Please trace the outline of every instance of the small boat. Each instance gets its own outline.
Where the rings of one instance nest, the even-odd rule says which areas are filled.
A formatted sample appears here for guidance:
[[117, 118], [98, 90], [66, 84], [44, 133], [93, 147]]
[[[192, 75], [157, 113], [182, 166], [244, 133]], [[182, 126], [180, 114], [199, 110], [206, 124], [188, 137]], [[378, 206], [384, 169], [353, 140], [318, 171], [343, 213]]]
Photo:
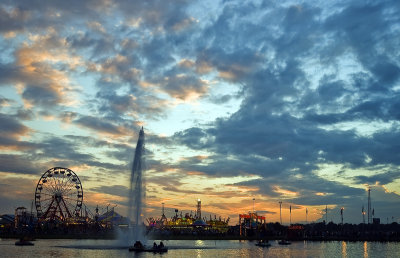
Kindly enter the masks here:
[[151, 247], [147, 247], [140, 242], [141, 241], [136, 241], [134, 245], [134, 246], [129, 248], [129, 251], [142, 252], [147, 252], [160, 253], [167, 252], [168, 250], [168, 248], [164, 246], [164, 245], [161, 241], [160, 245], [156, 245], [156, 243]]
[[157, 248], [152, 247], [150, 248], [143, 246], [145, 247], [140, 248], [136, 247], [131, 247], [130, 246], [129, 251], [142, 252], [148, 252], [159, 253], [168, 252], [168, 248], [167, 247]]
[[31, 242], [23, 239], [21, 239], [15, 242], [16, 247], [17, 246], [32, 246], [35, 244]]
[[289, 245], [292, 243], [286, 240], [281, 240], [277, 243], [280, 245]]
[[268, 241], [267, 239], [267, 241], [263, 240], [260, 241], [254, 245], [261, 247], [270, 247], [271, 245]]

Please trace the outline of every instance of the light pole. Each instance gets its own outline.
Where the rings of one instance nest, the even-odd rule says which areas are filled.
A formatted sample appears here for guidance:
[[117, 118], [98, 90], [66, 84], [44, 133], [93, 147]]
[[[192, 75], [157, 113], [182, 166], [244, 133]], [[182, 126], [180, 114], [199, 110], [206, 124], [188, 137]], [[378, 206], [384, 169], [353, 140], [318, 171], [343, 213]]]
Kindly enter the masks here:
[[308, 224], [308, 208], [306, 208], [306, 224]]
[[282, 226], [282, 218], [281, 213], [282, 201], [279, 201], [280, 207], [280, 223]]
[[369, 186], [368, 191], [368, 201], [367, 214], [368, 224], [370, 224], [371, 220], [371, 199], [370, 194], [371, 190]]
[[255, 198], [253, 198], [253, 215], [255, 212]]
[[341, 223], [343, 226], [343, 212], [344, 208], [342, 206], [341, 208]]
[[106, 228], [108, 228], [108, 218], [109, 214], [108, 213], [108, 208], [110, 204], [110, 202], [107, 206], [107, 211], [106, 215], [107, 213], [106, 222]]
[[364, 206], [362, 206], [362, 212], [363, 220], [363, 224], [365, 224], [365, 213]]
[[326, 206], [325, 212], [326, 220], [326, 224], [328, 223], [328, 219], [327, 221], [328, 216], [328, 212], [327, 205]]

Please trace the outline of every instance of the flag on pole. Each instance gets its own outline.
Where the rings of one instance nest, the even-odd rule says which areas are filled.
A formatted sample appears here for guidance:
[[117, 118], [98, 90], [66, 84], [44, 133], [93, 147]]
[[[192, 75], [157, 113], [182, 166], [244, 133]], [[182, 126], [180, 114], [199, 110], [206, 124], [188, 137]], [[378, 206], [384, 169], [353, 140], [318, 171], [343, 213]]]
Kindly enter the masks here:
[[374, 216], [374, 208], [372, 211], [372, 216]]
[[290, 206], [290, 214], [291, 212], [291, 204]]
[[306, 207], [306, 214], [308, 214], [308, 209]]

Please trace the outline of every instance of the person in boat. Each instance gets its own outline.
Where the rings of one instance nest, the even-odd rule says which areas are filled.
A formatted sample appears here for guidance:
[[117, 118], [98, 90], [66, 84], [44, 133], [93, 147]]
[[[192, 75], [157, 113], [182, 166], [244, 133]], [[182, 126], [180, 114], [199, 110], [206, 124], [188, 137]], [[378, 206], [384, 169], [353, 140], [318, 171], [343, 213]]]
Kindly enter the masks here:
[[164, 245], [162, 241], [161, 241], [159, 245], [159, 248], [164, 248]]
[[134, 245], [134, 248], [143, 249], [144, 248], [142, 243], [140, 241], [136, 241]]
[[153, 244], [153, 249], [157, 249], [158, 247], [155, 241]]

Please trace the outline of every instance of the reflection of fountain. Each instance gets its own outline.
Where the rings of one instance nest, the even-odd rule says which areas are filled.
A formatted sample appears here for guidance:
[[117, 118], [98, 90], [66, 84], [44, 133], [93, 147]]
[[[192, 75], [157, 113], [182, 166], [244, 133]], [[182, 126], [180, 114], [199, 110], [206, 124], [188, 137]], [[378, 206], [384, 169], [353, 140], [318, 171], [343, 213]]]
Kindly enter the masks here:
[[133, 224], [130, 227], [130, 231], [128, 239], [130, 245], [135, 241], [139, 240], [143, 242], [145, 241], [144, 214], [143, 214], [145, 202], [144, 200], [145, 196], [145, 187], [143, 178], [144, 160], [143, 158], [144, 154], [144, 133], [143, 126], [140, 130], [131, 172], [130, 183], [129, 195], [128, 212], [128, 217]]

